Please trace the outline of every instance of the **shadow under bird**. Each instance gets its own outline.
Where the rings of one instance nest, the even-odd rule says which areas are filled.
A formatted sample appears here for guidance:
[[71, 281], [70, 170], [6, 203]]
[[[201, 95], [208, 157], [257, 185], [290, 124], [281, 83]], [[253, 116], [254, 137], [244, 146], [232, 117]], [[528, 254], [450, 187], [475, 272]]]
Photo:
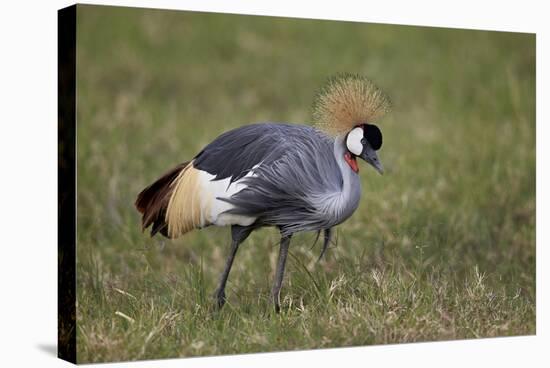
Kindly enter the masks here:
[[314, 126], [296, 125], [284, 123], [262, 123], [243, 126], [224, 133], [209, 144], [190, 161], [178, 165], [142, 191], [134, 203], [142, 216], [143, 230], [151, 226], [151, 236], [160, 233], [169, 238], [176, 238], [192, 230], [212, 226], [231, 226], [231, 249], [215, 294], [217, 306], [221, 308], [225, 302], [225, 287], [238, 247], [254, 230], [266, 226], [276, 226], [281, 234], [279, 255], [271, 294], [276, 312], [280, 311], [280, 292], [290, 241], [293, 234], [306, 231], [324, 232], [324, 241], [321, 258], [331, 240], [332, 228], [349, 218], [358, 207], [361, 191], [357, 158], [361, 158], [382, 174], [383, 168], [377, 154], [382, 144], [382, 133], [373, 123], [389, 110], [390, 99], [367, 78], [359, 75], [342, 74], [331, 78], [317, 94], [313, 107]]

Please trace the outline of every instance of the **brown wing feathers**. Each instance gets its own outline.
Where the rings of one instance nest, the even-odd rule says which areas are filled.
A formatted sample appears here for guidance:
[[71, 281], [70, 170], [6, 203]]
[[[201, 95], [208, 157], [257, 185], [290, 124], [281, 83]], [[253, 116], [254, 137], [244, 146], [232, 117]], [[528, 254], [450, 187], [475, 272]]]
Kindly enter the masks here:
[[177, 166], [165, 174], [152, 184], [144, 189], [138, 196], [135, 205], [138, 211], [143, 214], [142, 223], [143, 230], [147, 228], [152, 224], [151, 237], [158, 232], [169, 238], [168, 227], [166, 221], [166, 212], [174, 187], [172, 184], [184, 168], [188, 167], [189, 162], [185, 162]]

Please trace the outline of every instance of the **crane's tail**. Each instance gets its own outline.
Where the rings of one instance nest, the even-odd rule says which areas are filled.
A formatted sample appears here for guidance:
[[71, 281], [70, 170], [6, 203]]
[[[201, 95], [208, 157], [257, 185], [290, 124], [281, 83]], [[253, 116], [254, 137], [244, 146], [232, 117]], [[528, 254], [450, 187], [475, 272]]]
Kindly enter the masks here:
[[152, 184], [140, 192], [135, 202], [136, 209], [143, 215], [142, 220], [142, 229], [144, 230], [152, 225], [151, 236], [153, 236], [158, 232], [167, 237], [171, 238], [172, 236], [169, 232], [168, 224], [166, 219], [166, 215], [170, 200], [174, 191], [174, 183], [188, 167], [191, 162], [184, 162], [166, 173]]

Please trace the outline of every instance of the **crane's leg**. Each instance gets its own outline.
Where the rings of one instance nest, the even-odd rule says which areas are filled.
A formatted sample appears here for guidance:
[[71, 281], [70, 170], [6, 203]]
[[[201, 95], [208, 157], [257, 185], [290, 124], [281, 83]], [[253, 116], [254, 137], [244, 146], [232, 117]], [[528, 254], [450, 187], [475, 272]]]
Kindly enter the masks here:
[[230, 253], [227, 260], [217, 288], [214, 295], [216, 303], [217, 308], [221, 309], [225, 303], [226, 299], [225, 294], [225, 289], [228, 277], [236, 254], [239, 246], [250, 234], [254, 227], [246, 227], [235, 225], [234, 224], [231, 228], [232, 241]]
[[291, 235], [287, 236], [283, 236], [281, 239], [280, 247], [277, 266], [276, 271], [274, 282], [272, 290], [272, 297], [276, 312], [279, 313], [280, 311], [280, 292], [282, 284], [285, 267], [287, 257], [289, 248], [290, 241]]
[[318, 263], [322, 258], [328, 248], [329, 245], [332, 241], [333, 232], [332, 228], [329, 228], [324, 230], [324, 241], [322, 250], [318, 259], [317, 260]]

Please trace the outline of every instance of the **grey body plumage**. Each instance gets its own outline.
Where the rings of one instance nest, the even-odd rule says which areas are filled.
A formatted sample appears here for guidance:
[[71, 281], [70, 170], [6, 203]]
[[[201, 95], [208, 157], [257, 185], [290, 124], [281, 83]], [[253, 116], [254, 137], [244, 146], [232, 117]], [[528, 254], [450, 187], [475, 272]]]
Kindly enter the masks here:
[[372, 82], [361, 76], [344, 74], [330, 80], [316, 97], [314, 117], [318, 127], [280, 123], [251, 124], [224, 133], [209, 144], [191, 160], [171, 170], [141, 192], [136, 201], [136, 207], [143, 214], [142, 225], [144, 229], [152, 225], [151, 236], [158, 232], [170, 238], [179, 236], [191, 230], [212, 225], [231, 225], [231, 250], [215, 294], [218, 308], [225, 304], [225, 286], [239, 246], [254, 230], [266, 226], [277, 226], [281, 235], [280, 249], [272, 291], [272, 296], [276, 311], [280, 310], [280, 293], [291, 236], [297, 232], [312, 231], [323, 232], [325, 238], [319, 259], [323, 256], [332, 238], [333, 227], [348, 219], [358, 207], [361, 191], [356, 158], [360, 157], [382, 174], [383, 169], [376, 152], [383, 144], [380, 130], [369, 122], [379, 117], [389, 108], [389, 99]]
[[[283, 236], [302, 231], [316, 231], [330, 228], [342, 222], [349, 217], [358, 206], [360, 195], [360, 182], [357, 173], [353, 172], [343, 159], [345, 147], [340, 139], [333, 138], [311, 127], [298, 125], [266, 123], [246, 126], [235, 130], [238, 136], [241, 130], [245, 131], [247, 136], [257, 136], [247, 144], [257, 153], [262, 146], [263, 153], [249, 160], [245, 172], [252, 170], [254, 175], [245, 178], [242, 182], [246, 188], [227, 199], [222, 199], [236, 206], [227, 212], [258, 218], [252, 226], [278, 226]], [[223, 148], [216, 153], [226, 157], [232, 157], [239, 152], [242, 146], [226, 144], [223, 139], [217, 143]], [[233, 173], [243, 175], [243, 164], [239, 163], [238, 169]]]

